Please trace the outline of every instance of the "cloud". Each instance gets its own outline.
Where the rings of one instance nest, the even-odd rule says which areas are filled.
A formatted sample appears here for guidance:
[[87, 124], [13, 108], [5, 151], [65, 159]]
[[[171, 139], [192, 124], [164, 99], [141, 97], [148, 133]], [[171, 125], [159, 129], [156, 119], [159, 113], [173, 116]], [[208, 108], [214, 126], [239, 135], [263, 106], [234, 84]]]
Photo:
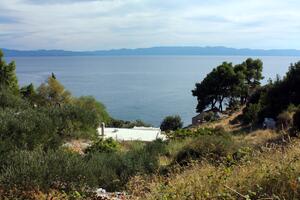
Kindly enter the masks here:
[[41, 49], [91, 50], [100, 49], [148, 47], [152, 46], [181, 46], [185, 45], [200, 46], [221, 46], [259, 48], [300, 48], [300, 32], [299, 25], [300, 15], [298, 11], [300, 7], [300, 2], [295, 0], [253, 0], [249, 1], [233, 0], [210, 0], [206, 1], [192, 0], [109, 0], [12, 0], [0, 2], [0, 43], [8, 48]]
[[19, 21], [17, 19], [12, 17], [6, 16], [1, 16], [0, 14], [0, 24], [7, 24], [16, 23]]
[[34, 4], [62, 4], [77, 3], [84, 3], [88, 2], [101, 1], [106, 1], [104, 0], [26, 0], [26, 2]]

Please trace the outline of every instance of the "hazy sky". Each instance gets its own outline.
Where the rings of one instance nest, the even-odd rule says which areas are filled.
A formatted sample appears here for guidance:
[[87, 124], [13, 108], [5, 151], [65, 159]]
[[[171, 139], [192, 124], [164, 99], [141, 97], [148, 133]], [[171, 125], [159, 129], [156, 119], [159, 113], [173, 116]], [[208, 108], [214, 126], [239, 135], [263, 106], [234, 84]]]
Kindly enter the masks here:
[[0, 47], [18, 49], [51, 49], [86, 50], [121, 48], [132, 48], [158, 46], [219, 46], [257, 48], [269, 49], [274, 48], [293, 48], [300, 49], [300, 0], [294, 0], [163, 0], [0, 0]]

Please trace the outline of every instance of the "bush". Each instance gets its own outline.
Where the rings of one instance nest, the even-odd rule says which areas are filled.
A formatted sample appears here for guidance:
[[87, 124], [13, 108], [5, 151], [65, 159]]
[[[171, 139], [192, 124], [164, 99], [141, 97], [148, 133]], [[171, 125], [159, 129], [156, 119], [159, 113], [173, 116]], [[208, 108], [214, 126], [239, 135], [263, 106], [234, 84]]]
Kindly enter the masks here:
[[181, 128], [182, 128], [183, 124], [183, 122], [181, 120], [180, 116], [176, 115], [174, 116], [167, 116], [162, 122], [160, 126], [160, 129], [163, 131], [167, 131], [165, 132], [171, 131], [175, 131]]
[[49, 115], [54, 122], [57, 128], [57, 132], [60, 134], [61, 138], [94, 138], [97, 134], [97, 129], [99, 122], [97, 119], [97, 114], [95, 113], [75, 105], [67, 104], [60, 107], [54, 107], [46, 108], [48, 107], [43, 108], [45, 112]]
[[245, 110], [250, 110], [249, 116], [245, 116], [245, 122], [250, 123], [253, 118], [251, 115], [253, 116], [251, 110], [253, 110], [253, 105], [261, 105], [257, 115], [260, 122], [262, 120], [266, 117], [275, 119], [278, 115], [288, 109], [291, 104], [292, 104], [296, 107], [300, 105], [300, 61], [291, 65], [288, 72], [287, 72], [285, 77], [282, 79], [277, 78], [274, 82], [270, 81], [270, 83], [256, 91], [249, 100], [249, 101]]
[[293, 123], [293, 113], [287, 112], [289, 111], [285, 111], [281, 113], [277, 116], [277, 122], [278, 128], [282, 128], [287, 129], [291, 127]]
[[160, 140], [144, 144], [134, 146], [131, 150], [125, 152], [115, 151], [107, 153], [90, 152], [86, 157], [63, 149], [45, 151], [39, 148], [32, 151], [22, 150], [11, 151], [4, 159], [1, 155], [0, 170], [0, 187], [9, 190], [15, 188], [25, 191], [35, 189], [47, 190], [54, 189], [66, 191], [76, 190], [85, 192], [91, 189], [102, 187], [110, 191], [120, 191], [131, 177], [137, 174], [149, 173], [153, 173], [157, 171], [159, 166], [159, 156], [165, 152], [165, 143]]
[[137, 127], [151, 127], [152, 125], [146, 123], [140, 120], [131, 121], [127, 121], [114, 119], [112, 118], [107, 125], [108, 127], [121, 128], [132, 128], [136, 126]]
[[7, 108], [13, 108], [20, 109], [28, 107], [28, 104], [18, 96], [7, 90], [0, 89], [0, 107], [4, 109]]
[[211, 121], [215, 121], [217, 119], [215, 113], [211, 111], [210, 112], [206, 112], [204, 116], [204, 120], [208, 122]]
[[261, 109], [261, 105], [259, 103], [257, 104], [250, 104], [246, 107], [245, 108], [243, 111], [243, 122], [247, 124], [253, 124], [258, 122], [259, 120], [258, 116]]
[[87, 111], [91, 112], [95, 112], [97, 117], [96, 120], [98, 123], [103, 122], [107, 123], [110, 121], [110, 117], [106, 110], [105, 106], [102, 103], [97, 101], [94, 97], [90, 96], [83, 96], [76, 99], [74, 100], [74, 104]]
[[300, 131], [300, 110], [299, 110], [294, 114], [293, 118], [293, 122], [294, 128], [297, 130], [295, 131]]
[[217, 131], [217, 130], [213, 128], [209, 128], [206, 127], [202, 128], [198, 128], [197, 130], [185, 129], [180, 129], [173, 132], [169, 132], [167, 133], [167, 137], [170, 139], [182, 139], [190, 137], [196, 137], [202, 135], [213, 135], [218, 132]]
[[87, 153], [97, 153], [95, 152], [102, 153], [110, 153], [115, 152], [120, 148], [118, 142], [117, 142], [111, 138], [106, 139], [100, 138], [99, 138], [89, 147], [84, 151]]
[[238, 150], [238, 146], [229, 134], [223, 131], [222, 135], [203, 135], [199, 136], [192, 141], [188, 144], [180, 151], [178, 153], [175, 158], [174, 163], [177, 163], [181, 165], [186, 165], [192, 160], [206, 160], [212, 163], [217, 164], [225, 160], [226, 157], [231, 156]]
[[13, 109], [5, 109], [0, 111], [0, 136], [1, 140], [5, 142], [7, 146], [23, 149], [27, 149], [31, 150], [38, 146], [42, 146], [48, 148], [56, 148], [61, 143], [53, 143], [54, 139], [59, 135], [56, 135], [56, 129], [55, 125], [50, 117], [46, 114], [37, 110], [32, 109], [28, 109], [20, 111]]

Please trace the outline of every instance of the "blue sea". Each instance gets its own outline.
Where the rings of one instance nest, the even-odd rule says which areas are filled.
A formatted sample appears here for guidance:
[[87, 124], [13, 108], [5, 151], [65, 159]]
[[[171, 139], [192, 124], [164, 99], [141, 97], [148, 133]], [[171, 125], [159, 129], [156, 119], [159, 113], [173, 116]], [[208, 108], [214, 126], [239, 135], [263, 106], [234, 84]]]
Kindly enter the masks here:
[[[26, 57], [6, 58], [8, 61], [15, 60], [17, 65], [17, 73], [20, 85], [24, 85], [32, 83], [37, 87], [46, 80], [49, 75], [53, 72], [59, 81], [76, 96], [87, 95], [91, 95], [105, 104], [108, 111], [115, 118], [126, 120], [134, 120], [139, 119], [158, 127], [164, 116], [177, 114], [180, 115], [186, 125], [191, 124], [191, 119], [195, 114], [196, 98], [192, 96], [191, 92], [196, 82], [200, 82], [214, 67], [220, 64], [224, 61], [232, 62], [235, 64], [240, 63], [248, 57], [241, 56], [125, 56], [103, 57], [91, 56], [89, 57]], [[300, 57], [271, 57], [259, 57], [264, 63], [264, 67], [263, 74], [265, 78], [263, 82], [265, 84], [269, 78], [274, 79], [277, 75], [284, 76], [290, 64], [300, 60]]]

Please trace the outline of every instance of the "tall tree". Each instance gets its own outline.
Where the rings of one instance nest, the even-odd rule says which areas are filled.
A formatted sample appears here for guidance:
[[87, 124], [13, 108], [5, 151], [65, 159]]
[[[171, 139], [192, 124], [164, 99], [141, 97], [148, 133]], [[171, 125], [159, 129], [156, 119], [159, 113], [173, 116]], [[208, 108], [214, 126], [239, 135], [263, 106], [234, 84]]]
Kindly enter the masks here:
[[59, 105], [66, 104], [64, 103], [69, 103], [72, 101], [72, 97], [70, 92], [64, 88], [64, 87], [57, 79], [53, 78], [53, 76], [48, 77], [48, 78], [46, 83], [41, 84], [37, 90], [37, 93], [39, 100], [38, 100], [40, 104]]
[[16, 67], [15, 62], [11, 62], [7, 64], [4, 59], [4, 56], [2, 51], [0, 49], [0, 88], [9, 90], [14, 93], [17, 94], [19, 89], [18, 82], [16, 75]]
[[235, 72], [240, 74], [244, 76], [244, 80], [240, 86], [241, 91], [241, 104], [246, 103], [247, 100], [250, 95], [255, 91], [258, 86], [260, 86], [260, 81], [264, 78], [262, 75], [263, 66], [263, 62], [259, 59], [255, 59], [249, 58], [247, 60], [242, 63], [235, 66]]
[[197, 107], [197, 111], [200, 112], [208, 108], [213, 109], [218, 109], [222, 112], [225, 100], [233, 96], [237, 89], [236, 88], [239, 83], [239, 80], [237, 76], [231, 63], [223, 62], [223, 64], [213, 69], [204, 79], [201, 83], [196, 83], [196, 88], [192, 91], [193, 95], [197, 97], [198, 103]]

